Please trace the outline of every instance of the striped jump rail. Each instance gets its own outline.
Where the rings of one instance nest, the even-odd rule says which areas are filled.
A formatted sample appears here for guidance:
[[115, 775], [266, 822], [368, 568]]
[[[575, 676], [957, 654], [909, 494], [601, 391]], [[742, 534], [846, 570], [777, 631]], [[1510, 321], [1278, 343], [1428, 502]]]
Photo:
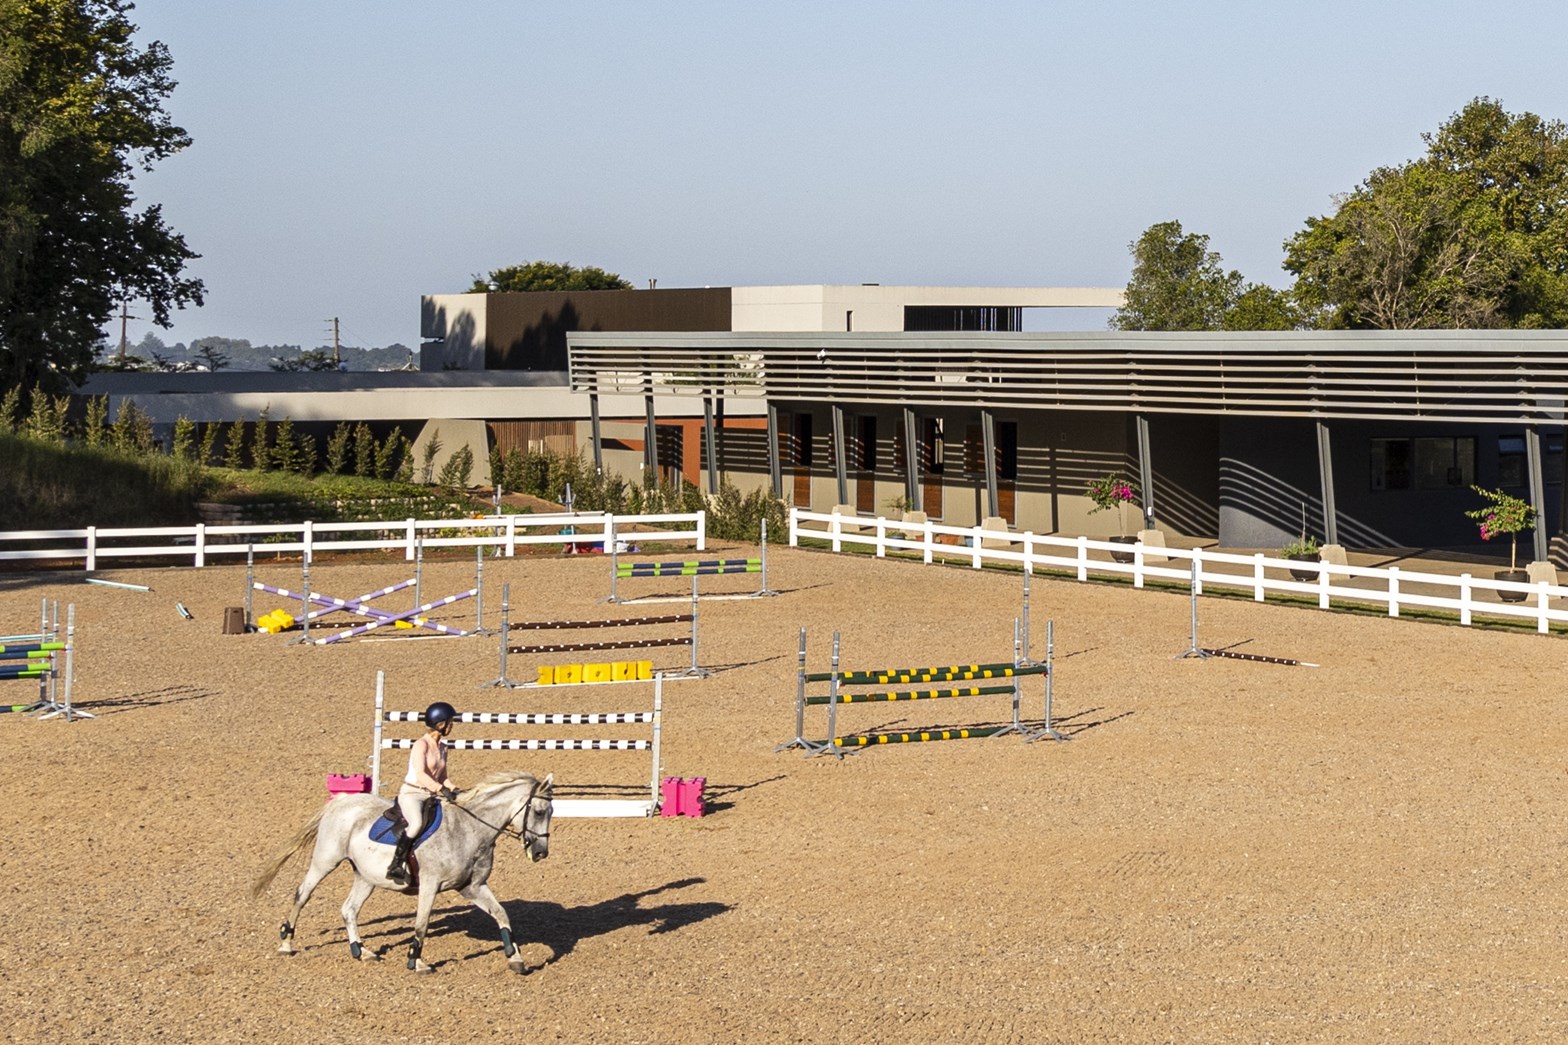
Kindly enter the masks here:
[[[511, 680], [508, 675], [508, 656], [513, 655], [531, 655], [612, 650], [628, 650], [686, 646], [690, 648], [690, 665], [684, 670], [665, 670], [660, 673], [669, 678], [700, 678], [708, 674], [699, 662], [699, 620], [697, 582], [693, 579], [690, 613], [637, 617], [583, 620], [510, 621], [509, 584], [503, 585], [500, 636], [500, 675], [486, 684], [491, 687], [519, 688], [535, 684]], [[677, 625], [690, 624], [689, 634], [643, 638], [617, 638], [594, 641], [542, 643], [511, 645], [508, 637], [512, 631], [547, 631], [593, 630]]]
[[625, 601], [619, 595], [618, 582], [625, 580], [679, 577], [693, 577], [741, 574], [760, 574], [760, 590], [728, 597], [757, 597], [778, 594], [767, 587], [767, 524], [765, 518], [761, 523], [758, 555], [753, 557], [627, 562], [620, 561], [615, 541], [609, 542], [611, 564], [610, 593], [606, 601], [613, 603]]
[[[1010, 677], [1021, 674], [1040, 674], [1032, 665], [988, 664], [957, 665], [926, 668], [903, 668], [846, 672], [836, 676], [840, 685], [858, 685], [912, 682], [953, 681]], [[832, 672], [807, 673], [806, 682], [830, 681], [835, 677]]]
[[0, 660], [12, 660], [24, 658], [34, 658], [49, 657], [53, 652], [63, 651], [67, 646], [62, 642], [41, 642], [0, 645]]
[[[503, 726], [588, 726], [639, 725], [649, 727], [649, 736], [620, 739], [604, 738], [455, 738], [442, 741], [445, 747], [459, 751], [519, 751], [582, 752], [595, 751], [650, 752], [651, 764], [648, 799], [555, 799], [555, 816], [578, 817], [608, 817], [649, 816], [656, 810], [659, 799], [663, 675], [653, 677], [653, 707], [648, 710], [582, 713], [566, 712], [461, 712], [457, 716], [458, 723]], [[386, 723], [423, 724], [424, 712], [385, 710], [385, 673], [376, 673], [374, 738], [371, 759], [372, 793], [380, 794], [381, 751], [411, 749], [416, 738], [385, 736]], [[570, 685], [551, 687], [556, 692], [581, 688]]]
[[[1047, 738], [1058, 740], [1069, 739], [1051, 727], [1053, 629], [1048, 622], [1046, 661], [1034, 663], [1023, 659], [1020, 623], [1014, 620], [1014, 659], [1010, 662], [975, 663], [938, 666], [845, 671], [840, 668], [841, 636], [834, 632], [829, 672], [807, 672], [807, 631], [801, 628], [798, 658], [796, 706], [796, 737], [775, 750], [801, 748], [807, 755], [832, 754], [841, 758], [852, 749], [881, 745], [989, 737], [1017, 734], [1030, 741]], [[843, 705], [903, 701], [942, 700], [984, 696], [1010, 696], [1010, 719], [1007, 724], [843, 735], [838, 734], [838, 708]], [[1021, 716], [1022, 680], [1031, 676], [1043, 677], [1045, 685], [1044, 717], [1040, 725], [1025, 724]], [[807, 739], [804, 734], [805, 709], [809, 707], [827, 707], [827, 738]], [[976, 684], [924, 689], [867, 690], [862, 687], [919, 682], [970, 682]], [[827, 693], [807, 693], [808, 683], [828, 683]], [[996, 684], [979, 684], [994, 679]]]

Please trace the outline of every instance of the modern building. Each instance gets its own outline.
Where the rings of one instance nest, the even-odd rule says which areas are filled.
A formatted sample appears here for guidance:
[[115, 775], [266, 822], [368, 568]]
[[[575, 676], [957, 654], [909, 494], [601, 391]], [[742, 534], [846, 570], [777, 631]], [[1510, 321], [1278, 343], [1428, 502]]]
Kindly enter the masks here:
[[[1564, 521], [1564, 405], [1568, 400], [1568, 331], [1056, 333], [1028, 330], [1026, 309], [1116, 308], [1122, 291], [1108, 288], [968, 288], [811, 285], [533, 294], [427, 295], [421, 303], [421, 372], [387, 374], [97, 375], [84, 391], [132, 397], [157, 420], [281, 418], [418, 424], [452, 450], [466, 440], [482, 463], [488, 448], [539, 447], [590, 453], [602, 466], [632, 477], [645, 468], [713, 490], [723, 475], [743, 490], [768, 487], [792, 504], [871, 515], [916, 510], [945, 523], [1101, 535], [1146, 528], [1235, 547], [1276, 548], [1302, 532], [1349, 547], [1488, 551], [1464, 512], [1481, 505], [1472, 485], [1512, 492], [1540, 508], [1538, 528], [1522, 541], [1521, 558], [1545, 559]], [[1090, 511], [1087, 482], [1116, 469], [1137, 480], [1138, 508], [1125, 519]]]
[[[652, 395], [765, 406], [769, 432], [738, 466], [717, 446], [719, 470], [755, 474], [764, 454], [773, 491], [795, 505], [892, 516], [905, 507], [962, 527], [993, 520], [1020, 530], [1114, 534], [1120, 525], [1215, 539], [1229, 547], [1279, 548], [1303, 531], [1327, 543], [1376, 548], [1481, 549], [1476, 524], [1463, 513], [1482, 504], [1472, 487], [1502, 488], [1539, 508], [1537, 529], [1523, 540], [1523, 558], [1544, 559], [1564, 520], [1564, 411], [1568, 396], [1568, 333], [1557, 331], [1134, 333], [899, 332], [895, 333], [584, 332], [568, 336], [572, 389], [588, 396]], [[1128, 521], [1091, 513], [1086, 483], [1115, 469], [1138, 480], [1143, 518]]]

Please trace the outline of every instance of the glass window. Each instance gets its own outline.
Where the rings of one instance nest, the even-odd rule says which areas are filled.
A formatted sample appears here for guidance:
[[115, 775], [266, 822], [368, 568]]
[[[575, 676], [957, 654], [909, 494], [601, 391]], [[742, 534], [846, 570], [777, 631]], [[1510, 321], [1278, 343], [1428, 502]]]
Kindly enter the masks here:
[[1371, 444], [1371, 489], [1375, 491], [1400, 490], [1409, 489], [1411, 485], [1411, 441], [1407, 439], [1372, 439]]
[[1474, 471], [1476, 440], [1472, 437], [1459, 438], [1418, 438], [1414, 440], [1414, 484], [1417, 489], [1467, 488], [1474, 483]]
[[1526, 485], [1527, 460], [1524, 436], [1499, 436], [1498, 444], [1499, 485], [1504, 486], [1522, 486]]

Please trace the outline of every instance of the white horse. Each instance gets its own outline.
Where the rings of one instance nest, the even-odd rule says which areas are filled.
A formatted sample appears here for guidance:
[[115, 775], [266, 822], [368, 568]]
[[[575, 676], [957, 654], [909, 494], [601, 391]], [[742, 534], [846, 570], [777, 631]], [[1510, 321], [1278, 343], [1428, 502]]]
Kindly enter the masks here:
[[252, 885], [252, 896], [258, 898], [293, 854], [315, 842], [310, 864], [295, 894], [293, 910], [280, 928], [280, 953], [293, 954], [294, 925], [317, 885], [347, 858], [357, 877], [342, 907], [352, 957], [372, 961], [380, 956], [363, 948], [357, 923], [359, 910], [376, 887], [419, 895], [408, 969], [423, 973], [434, 971], [420, 957], [436, 894], [453, 889], [495, 918], [510, 969], [524, 972], [523, 960], [512, 940], [508, 916], [486, 883], [493, 866], [495, 844], [503, 833], [518, 836], [531, 862], [548, 856], [553, 774], [541, 780], [518, 771], [492, 773], [442, 807], [442, 822], [416, 847], [417, 881], [405, 886], [386, 878], [393, 845], [371, 839], [372, 825], [393, 803], [374, 795], [341, 795], [329, 801], [267, 865]]

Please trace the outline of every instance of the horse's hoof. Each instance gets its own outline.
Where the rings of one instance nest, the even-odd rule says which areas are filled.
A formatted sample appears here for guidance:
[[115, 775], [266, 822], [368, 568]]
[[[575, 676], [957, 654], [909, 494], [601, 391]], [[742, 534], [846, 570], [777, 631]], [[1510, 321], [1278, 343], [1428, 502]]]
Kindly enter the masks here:
[[364, 949], [358, 957], [359, 961], [368, 963], [373, 962], [378, 962], [382, 960], [381, 955], [372, 949]]
[[278, 953], [282, 955], [291, 956], [297, 953], [290, 943], [285, 940], [278, 948]]
[[425, 975], [434, 973], [435, 969], [421, 959], [416, 959], [412, 967], [412, 971], [417, 975]]
[[508, 959], [507, 965], [508, 970], [519, 975], [526, 975], [529, 970], [526, 962], [520, 954]]

